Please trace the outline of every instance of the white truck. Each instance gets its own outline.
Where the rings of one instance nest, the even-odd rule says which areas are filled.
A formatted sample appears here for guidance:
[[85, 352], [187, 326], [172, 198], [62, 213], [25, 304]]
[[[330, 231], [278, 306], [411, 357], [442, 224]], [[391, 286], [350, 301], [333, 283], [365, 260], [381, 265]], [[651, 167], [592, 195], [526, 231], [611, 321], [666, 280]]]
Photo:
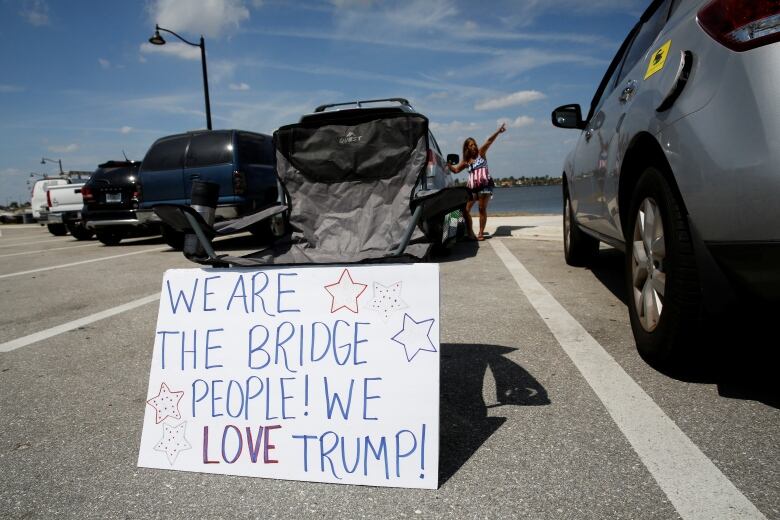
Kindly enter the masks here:
[[83, 206], [83, 199], [81, 193], [81, 189], [89, 178], [92, 172], [68, 172], [68, 183], [48, 187], [46, 194], [48, 211], [47, 220], [47, 228], [53, 235], [60, 236], [70, 232], [72, 236], [78, 240], [86, 240], [92, 238], [94, 232], [86, 228], [82, 219], [81, 213]]
[[[50, 187], [60, 185], [67, 184], [68, 180], [63, 177], [58, 177], [54, 178], [46, 178], [36, 181], [33, 186], [31, 196], [31, 209], [33, 218], [43, 226], [48, 223], [48, 213], [47, 192]], [[56, 235], [56, 226], [54, 230], [49, 231]], [[64, 229], [61, 234], [65, 234]]]

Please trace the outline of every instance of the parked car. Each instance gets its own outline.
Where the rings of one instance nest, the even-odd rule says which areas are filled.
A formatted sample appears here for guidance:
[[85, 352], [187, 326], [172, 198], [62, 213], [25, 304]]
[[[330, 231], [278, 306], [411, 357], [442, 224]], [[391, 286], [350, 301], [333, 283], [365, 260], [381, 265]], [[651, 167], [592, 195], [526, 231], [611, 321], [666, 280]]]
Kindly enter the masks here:
[[[322, 105], [316, 108], [313, 113], [302, 116], [300, 123], [327, 121], [332, 124], [338, 123], [339, 119], [352, 118], [358, 114], [365, 114], [366, 119], [376, 119], [384, 116], [391, 117], [399, 112], [410, 113], [417, 113], [408, 100], [401, 98], [387, 98], [389, 99], [364, 100]], [[425, 172], [422, 182], [417, 188], [415, 196], [421, 197], [454, 184], [454, 177], [447, 166], [447, 162], [458, 163], [460, 158], [455, 154], [450, 154], [445, 158], [434, 136], [429, 130], [427, 134]], [[458, 217], [454, 217], [455, 229], [449, 227], [447, 215], [438, 215], [421, 223], [421, 228], [430, 239], [435, 241], [437, 252], [441, 252], [445, 248], [453, 243], [455, 239], [465, 233], [465, 223], [457, 228]], [[363, 136], [356, 135], [347, 128], [345, 134], [334, 139], [334, 146], [358, 142]], [[371, 159], [369, 155], [363, 159]]]
[[[275, 156], [271, 136], [239, 130], [220, 130], [190, 132], [161, 138], [152, 145], [143, 160], [139, 171], [141, 194], [137, 218], [142, 223], [160, 223], [159, 219], [153, 212], [153, 206], [160, 203], [189, 204], [193, 180], [210, 181], [220, 186], [216, 221], [239, 217], [275, 203], [278, 197], [277, 184], [275, 174]], [[160, 227], [164, 238], [171, 247], [181, 249], [185, 236], [164, 225]], [[260, 234], [271, 233], [266, 224], [251, 231]]]
[[119, 244], [123, 238], [159, 234], [159, 224], [152, 222], [140, 222], [136, 214], [139, 204], [138, 174], [141, 162], [124, 160], [122, 161], [110, 161], [100, 164], [81, 191], [83, 199], [82, 217], [87, 228], [95, 232], [97, 238], [101, 243], [110, 246]]
[[[33, 218], [40, 223], [41, 226], [48, 224], [48, 209], [47, 194], [49, 187], [68, 183], [67, 177], [59, 177], [57, 178], [47, 178], [36, 181], [33, 185], [31, 196], [31, 209]], [[67, 231], [62, 225], [56, 225], [48, 230], [53, 234], [58, 235], [65, 235]]]
[[92, 238], [94, 233], [84, 227], [81, 217], [81, 212], [83, 204], [82, 200], [81, 189], [89, 179], [91, 172], [67, 172], [67, 183], [48, 187], [46, 194], [47, 206], [47, 226], [50, 232], [56, 236], [61, 236], [69, 233], [78, 240], [86, 240]]
[[583, 119], [579, 105], [565, 105], [552, 112], [554, 126], [580, 129], [579, 139], [564, 163], [564, 253], [569, 265], [586, 265], [596, 256], [600, 240], [624, 251], [630, 320], [639, 352], [652, 361], [669, 364], [688, 358], [703, 314], [722, 314], [744, 299], [775, 305], [780, 297], [780, 179], [776, 165], [780, 164], [780, 107], [776, 102], [776, 86], [780, 81], [780, 44], [780, 6], [775, 2], [744, 2], [737, 0], [654, 0], [620, 47], [604, 76]]

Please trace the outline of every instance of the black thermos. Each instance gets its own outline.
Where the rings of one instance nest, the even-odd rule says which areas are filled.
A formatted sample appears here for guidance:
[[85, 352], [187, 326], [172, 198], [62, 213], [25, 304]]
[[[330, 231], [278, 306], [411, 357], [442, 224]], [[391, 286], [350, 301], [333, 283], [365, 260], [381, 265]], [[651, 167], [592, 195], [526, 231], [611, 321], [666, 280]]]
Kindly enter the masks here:
[[[192, 184], [191, 197], [191, 207], [200, 214], [209, 226], [213, 225], [215, 219], [215, 215], [219, 193], [219, 184], [205, 181], [194, 180]], [[206, 255], [205, 251], [198, 242], [195, 234], [187, 233], [185, 237], [183, 250], [186, 256], [205, 257]]]

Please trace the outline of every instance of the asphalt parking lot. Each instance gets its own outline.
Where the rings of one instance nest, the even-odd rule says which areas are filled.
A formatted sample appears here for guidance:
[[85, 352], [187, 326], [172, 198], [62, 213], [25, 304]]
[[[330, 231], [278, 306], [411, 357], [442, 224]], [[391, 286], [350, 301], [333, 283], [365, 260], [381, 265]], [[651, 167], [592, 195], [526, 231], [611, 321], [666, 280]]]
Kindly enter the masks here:
[[[324, 484], [155, 470], [136, 467], [163, 271], [195, 266], [156, 238], [127, 240], [115, 247], [50, 235], [36, 225], [0, 225], [0, 459], [0, 516], [12, 518], [181, 518], [204, 517], [301, 518], [314, 517], [358, 518], [439, 517], [468, 518], [780, 518], [780, 392], [772, 350], [778, 347], [774, 325], [753, 315], [735, 316], [732, 323], [721, 323], [701, 339], [709, 354], [699, 370], [667, 375], [648, 365], [635, 351], [622, 290], [622, 254], [605, 248], [593, 269], [576, 269], [564, 264], [558, 216], [490, 218], [491, 239], [478, 243], [461, 243], [441, 264], [441, 420], [439, 489], [433, 491]], [[226, 239], [220, 246], [236, 253], [254, 248], [251, 237]]]

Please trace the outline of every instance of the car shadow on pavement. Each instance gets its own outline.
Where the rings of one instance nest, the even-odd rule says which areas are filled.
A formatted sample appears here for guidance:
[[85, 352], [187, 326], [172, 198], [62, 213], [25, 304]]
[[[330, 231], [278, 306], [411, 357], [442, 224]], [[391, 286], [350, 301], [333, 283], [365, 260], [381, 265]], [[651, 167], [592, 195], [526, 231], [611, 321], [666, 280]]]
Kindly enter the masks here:
[[533, 228], [539, 226], [516, 226], [502, 225], [497, 227], [492, 236], [499, 237], [508, 237], [512, 236], [512, 231]]
[[432, 257], [432, 261], [442, 263], [453, 262], [476, 256], [479, 248], [478, 243], [479, 242], [460, 239], [454, 246], [439, 253]]
[[158, 235], [159, 236], [139, 237], [131, 237], [124, 240], [118, 244], [104, 247], [116, 248], [120, 247], [139, 246], [150, 245], [163, 244], [165, 243], [162, 237]]
[[608, 248], [610, 249], [602, 249], [591, 265], [590, 270], [599, 281], [617, 298], [626, 305], [628, 302], [624, 276], [624, 253], [616, 249]]
[[748, 304], [739, 309], [732, 309], [728, 315], [711, 317], [704, 323], [692, 362], [683, 368], [663, 370], [666, 375], [686, 382], [717, 385], [718, 395], [725, 398], [757, 401], [775, 408], [780, 408], [780, 380], [777, 375], [780, 358], [777, 339], [777, 309], [759, 309]]
[[[526, 406], [539, 406], [551, 404], [544, 387], [522, 367], [504, 356], [516, 349], [503, 346], [479, 344], [441, 344], [440, 458], [439, 467], [440, 485], [446, 482], [507, 419], [503, 417], [488, 416], [488, 409], [505, 405]], [[495, 383], [495, 397], [492, 403], [485, 403], [483, 385], [487, 369], [492, 372]]]

